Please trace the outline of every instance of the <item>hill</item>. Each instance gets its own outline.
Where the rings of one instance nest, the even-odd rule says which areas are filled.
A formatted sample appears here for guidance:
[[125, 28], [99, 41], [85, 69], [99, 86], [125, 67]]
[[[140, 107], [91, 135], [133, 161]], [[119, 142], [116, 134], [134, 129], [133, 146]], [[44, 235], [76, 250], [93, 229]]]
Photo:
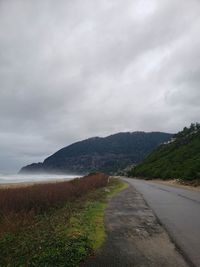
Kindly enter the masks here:
[[172, 178], [183, 179], [187, 180], [200, 179], [200, 124], [196, 123], [197, 124], [192, 124], [189, 128], [185, 127], [182, 131], [177, 134], [168, 142], [159, 146], [158, 148], [145, 158], [143, 162], [139, 164], [129, 172], [129, 176], [135, 176], [153, 178], [161, 178], [165, 179]]
[[132, 164], [135, 164], [143, 160], [145, 156], [162, 143], [171, 140], [172, 135], [167, 133], [155, 132], [146, 133], [144, 132], [135, 132], [131, 133], [127, 132], [128, 133], [119, 133], [103, 138], [98, 137], [92, 138], [78, 142], [63, 148], [44, 160], [44, 163], [34, 163], [25, 167], [20, 170], [20, 173], [48, 172], [55, 173], [84, 173], [100, 171], [110, 173], [115, 173], [123, 169]]

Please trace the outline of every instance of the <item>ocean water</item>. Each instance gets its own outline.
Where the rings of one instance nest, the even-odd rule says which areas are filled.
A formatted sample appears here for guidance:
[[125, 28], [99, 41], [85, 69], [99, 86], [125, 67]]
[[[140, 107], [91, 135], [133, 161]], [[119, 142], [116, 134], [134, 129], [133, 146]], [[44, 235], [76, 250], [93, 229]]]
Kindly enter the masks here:
[[20, 183], [29, 182], [40, 182], [53, 181], [67, 179], [65, 180], [70, 180], [81, 176], [79, 175], [65, 175], [41, 174], [33, 174], [35, 175], [28, 174], [24, 175], [26, 174], [0, 174], [0, 184]]

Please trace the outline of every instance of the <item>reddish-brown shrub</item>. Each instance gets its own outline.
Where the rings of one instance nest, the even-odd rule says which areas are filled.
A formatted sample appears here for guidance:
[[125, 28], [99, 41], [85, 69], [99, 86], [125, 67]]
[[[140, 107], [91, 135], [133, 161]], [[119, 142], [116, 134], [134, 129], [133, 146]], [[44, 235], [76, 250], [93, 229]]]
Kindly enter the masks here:
[[0, 215], [5, 216], [10, 213], [27, 212], [32, 212], [36, 213], [43, 212], [51, 208], [63, 205], [66, 201], [72, 201], [77, 198], [78, 198], [95, 189], [106, 186], [108, 182], [108, 177], [106, 174], [99, 173], [93, 174], [80, 178], [75, 179], [70, 181], [54, 183], [43, 184], [39, 184], [31, 186], [19, 188], [0, 189]]

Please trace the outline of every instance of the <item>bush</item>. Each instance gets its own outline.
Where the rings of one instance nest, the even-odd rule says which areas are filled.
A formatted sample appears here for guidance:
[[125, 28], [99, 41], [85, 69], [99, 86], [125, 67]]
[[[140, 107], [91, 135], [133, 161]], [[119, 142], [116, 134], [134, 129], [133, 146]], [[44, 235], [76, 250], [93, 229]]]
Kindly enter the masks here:
[[82, 178], [78, 178], [71, 181], [55, 183], [44, 184], [40, 184], [26, 187], [22, 188], [16, 188], [0, 189], [0, 215], [2, 216], [11, 213], [27, 212], [39, 213], [44, 212], [49, 209], [56, 207], [61, 206], [68, 201], [72, 201], [82, 196], [90, 191], [107, 185], [108, 181], [108, 175], [99, 173], [86, 176]]

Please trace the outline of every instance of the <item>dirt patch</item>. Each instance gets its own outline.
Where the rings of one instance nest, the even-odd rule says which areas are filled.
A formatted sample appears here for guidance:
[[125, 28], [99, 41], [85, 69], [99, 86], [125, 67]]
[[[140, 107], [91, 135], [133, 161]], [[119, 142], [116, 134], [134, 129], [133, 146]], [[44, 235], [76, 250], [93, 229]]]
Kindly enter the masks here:
[[88, 267], [115, 267], [174, 267], [186, 267], [188, 265], [176, 249], [174, 245], [170, 240], [167, 234], [163, 228], [159, 223], [151, 210], [147, 205], [140, 194], [131, 186], [119, 194], [111, 200], [106, 211], [105, 220], [107, 235], [107, 240], [101, 250], [92, 258], [91, 258], [84, 264], [81, 266]]
[[171, 186], [184, 189], [188, 189], [194, 191], [200, 192], [200, 182], [198, 181], [188, 181], [172, 180], [168, 180], [164, 181], [164, 180], [157, 179], [155, 180], [148, 180], [148, 182], [150, 182], [162, 184]]

